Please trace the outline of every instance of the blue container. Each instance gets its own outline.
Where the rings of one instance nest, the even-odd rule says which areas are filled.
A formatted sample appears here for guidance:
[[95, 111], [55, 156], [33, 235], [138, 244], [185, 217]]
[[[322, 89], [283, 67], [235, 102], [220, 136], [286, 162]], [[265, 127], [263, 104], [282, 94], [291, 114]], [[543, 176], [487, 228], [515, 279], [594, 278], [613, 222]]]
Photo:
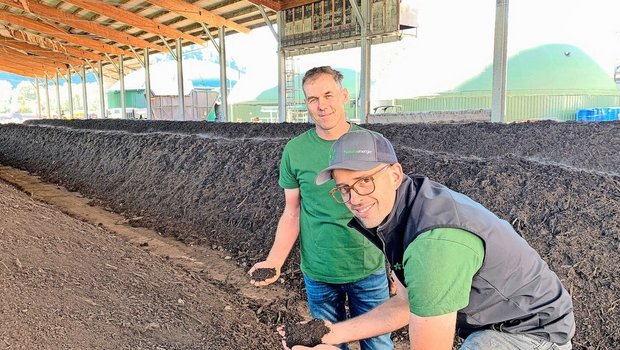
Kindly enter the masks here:
[[604, 108], [594, 108], [595, 112], [593, 120], [595, 122], [599, 122], [603, 120], [605, 113], [605, 112]]
[[620, 119], [620, 107], [606, 107], [604, 108], [589, 108], [581, 109], [577, 110], [576, 121], [591, 122], [616, 121]]
[[616, 121], [620, 119], [620, 107], [608, 107], [606, 113], [606, 121]]
[[576, 120], [578, 121], [589, 122], [595, 121], [597, 113], [597, 110], [594, 108], [590, 108], [586, 109], [579, 109], [577, 112]]

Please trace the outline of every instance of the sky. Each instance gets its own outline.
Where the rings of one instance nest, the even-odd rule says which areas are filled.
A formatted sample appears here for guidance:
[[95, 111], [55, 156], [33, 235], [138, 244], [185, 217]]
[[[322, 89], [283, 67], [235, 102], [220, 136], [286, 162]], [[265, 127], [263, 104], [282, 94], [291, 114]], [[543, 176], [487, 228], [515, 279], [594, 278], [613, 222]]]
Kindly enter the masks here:
[[[481, 72], [492, 63], [493, 57], [495, 14], [495, 0], [411, 0], [418, 9], [419, 28], [416, 35], [406, 34], [397, 42], [372, 46], [371, 100], [429, 95], [450, 89]], [[595, 60], [612, 76], [615, 67], [620, 66], [620, 22], [617, 18], [620, 13], [620, 0], [512, 0], [509, 5], [508, 42], [508, 58], [521, 51], [550, 43], [570, 44], [579, 47]], [[276, 40], [268, 27], [253, 30], [250, 34], [236, 34], [228, 36], [226, 41], [227, 57], [245, 72], [238, 85], [247, 87], [245, 95], [255, 94], [277, 84], [277, 49]], [[314, 66], [325, 65], [360, 70], [360, 52], [359, 48], [295, 57], [296, 70], [301, 73]], [[204, 52], [204, 56], [218, 57], [210, 43], [206, 48], [193, 48]], [[230, 101], [241, 100], [246, 97], [232, 91]]]
[[[418, 10], [419, 27], [416, 36], [406, 35], [398, 42], [372, 46], [372, 99], [418, 96], [431, 94], [447, 90], [479, 73], [492, 63], [493, 57], [495, 14], [495, 1], [485, 0], [414, 0]], [[509, 6], [508, 39], [508, 58], [524, 50], [551, 43], [571, 44], [581, 48], [601, 65], [612, 76], [614, 68], [620, 64], [620, 0], [512, 0]], [[277, 81], [276, 43], [268, 28], [255, 30], [250, 35], [258, 39], [250, 42], [242, 40], [243, 34], [232, 36], [227, 45], [229, 54], [234, 56], [240, 66], [245, 66], [255, 84], [273, 86]], [[301, 56], [296, 59], [298, 70], [302, 72], [314, 66], [329, 65], [336, 67], [360, 69], [359, 48], [331, 52]]]

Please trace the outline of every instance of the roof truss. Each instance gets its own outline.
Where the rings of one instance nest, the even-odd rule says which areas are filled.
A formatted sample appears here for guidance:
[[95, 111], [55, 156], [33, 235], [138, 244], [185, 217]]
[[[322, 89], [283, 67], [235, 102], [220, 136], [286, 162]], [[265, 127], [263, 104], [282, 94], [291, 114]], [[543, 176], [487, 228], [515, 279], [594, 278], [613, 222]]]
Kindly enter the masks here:
[[[258, 6], [265, 7], [270, 21], [276, 22], [276, 11], [282, 7], [283, 1], [277, 0], [0, 0], [0, 69], [16, 73], [21, 69], [24, 76], [30, 76], [34, 73], [54, 73], [59, 68], [80, 66], [95, 67], [97, 62], [103, 62], [103, 74], [117, 80], [118, 73], [115, 67], [122, 54], [126, 73], [138, 68], [146, 48], [154, 52], [168, 52], [176, 49], [177, 39], [181, 39], [181, 45], [206, 45], [208, 41], [205, 27], [215, 39], [219, 34], [219, 28], [224, 27], [227, 35], [231, 33], [249, 33], [251, 29], [265, 25], [265, 21], [256, 21], [261, 17]], [[10, 61], [12, 55], [20, 58], [21, 62]]]

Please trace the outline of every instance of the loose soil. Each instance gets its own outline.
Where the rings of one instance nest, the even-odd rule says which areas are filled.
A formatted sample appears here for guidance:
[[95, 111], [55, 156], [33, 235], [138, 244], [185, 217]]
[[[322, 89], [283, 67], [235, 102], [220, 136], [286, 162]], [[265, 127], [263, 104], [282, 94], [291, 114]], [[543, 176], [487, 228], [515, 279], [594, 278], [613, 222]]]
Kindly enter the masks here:
[[[278, 163], [284, 145], [293, 136], [313, 126], [305, 124], [232, 124], [126, 121], [43, 121], [36, 125], [7, 125], [0, 127], [0, 163], [26, 170], [49, 182], [62, 185], [123, 216], [127, 225], [147, 227], [162, 235], [175, 238], [189, 246], [221, 250], [241, 271], [267, 256], [284, 200], [282, 190], [277, 186]], [[456, 125], [367, 125], [392, 140], [403, 167], [409, 173], [421, 173], [471, 197], [507, 220], [541, 255], [558, 275], [573, 297], [578, 330], [573, 341], [574, 349], [617, 349], [620, 339], [620, 129], [620, 123], [566, 123], [542, 122], [505, 125], [483, 123]], [[237, 316], [237, 324], [249, 324], [255, 332], [227, 336], [239, 338], [238, 344], [204, 343], [186, 348], [227, 349], [261, 349], [256, 344], [268, 341], [266, 348], [278, 348], [278, 338], [272, 333], [275, 325], [304, 318], [291, 299], [277, 297], [261, 304], [244, 297], [240, 287], [216, 283], [212, 286], [188, 284], [192, 294], [201, 295], [192, 287], [216, 296], [229, 297], [241, 315], [247, 311], [259, 324]], [[118, 292], [102, 299], [120, 301], [105, 310], [114, 315], [132, 305], [126, 295], [135, 295], [138, 303], [148, 299], [149, 310], [158, 308], [152, 295], [173, 293], [174, 289], [162, 281], [176, 276], [174, 265], [147, 271], [161, 277], [151, 293], [132, 291], [136, 276], [113, 282]], [[303, 281], [300, 274], [297, 247], [283, 268], [279, 286], [296, 295], [296, 300], [304, 300]], [[111, 255], [107, 263], [116, 267], [134, 254], [146, 254], [141, 246], [121, 256]], [[105, 266], [94, 262], [93, 269], [84, 272], [86, 281], [106, 272]], [[226, 313], [208, 315], [200, 319], [204, 324], [226, 322]], [[62, 240], [58, 245], [70, 247], [78, 237], [91, 237], [89, 232]], [[72, 329], [69, 317], [46, 323]], [[2, 261], [10, 268], [17, 268], [12, 255]], [[17, 325], [24, 318], [15, 312], [8, 317]], [[13, 241], [8, 241], [5, 255], [16, 251]], [[88, 315], [77, 315], [78, 322], [90, 322]], [[144, 331], [129, 344], [141, 341], [146, 328], [133, 328]], [[143, 327], [149, 324], [148, 319], [136, 316]], [[19, 327], [8, 328], [19, 338]], [[102, 287], [101, 294], [116, 292]], [[63, 295], [57, 297], [59, 305], [67, 297]], [[77, 245], [76, 250], [94, 250]], [[182, 316], [167, 310], [166, 315]], [[150, 264], [136, 264], [146, 269]], [[39, 259], [46, 255], [37, 251]], [[42, 286], [54, 290], [52, 284]]]
[[142, 242], [138, 245], [127, 244], [121, 236], [112, 234], [101, 225], [97, 226], [77, 220], [61, 212], [56, 208], [37, 201], [0, 181], [0, 295], [0, 349], [275, 349], [281, 346], [273, 328], [259, 321], [250, 304], [257, 301], [228, 292], [229, 286], [212, 278], [198, 269], [190, 270], [170, 263], [170, 256], [153, 255], [139, 246], [147, 247], [152, 240]]

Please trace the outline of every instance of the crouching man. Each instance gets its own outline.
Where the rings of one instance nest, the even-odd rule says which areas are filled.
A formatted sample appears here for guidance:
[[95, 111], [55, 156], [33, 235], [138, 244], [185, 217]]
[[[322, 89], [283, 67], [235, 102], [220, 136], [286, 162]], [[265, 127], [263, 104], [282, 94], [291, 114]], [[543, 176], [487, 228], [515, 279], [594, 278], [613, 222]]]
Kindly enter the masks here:
[[[570, 350], [575, 324], [571, 297], [556, 275], [526, 241], [515, 232], [511, 225], [468, 197], [422, 176], [410, 177], [404, 174], [390, 142], [378, 134], [365, 130], [346, 133], [333, 144], [329, 166], [317, 175], [316, 184], [322, 184], [333, 179], [336, 185], [331, 191], [334, 200], [347, 206], [354, 216], [349, 224], [383, 250], [399, 283], [400, 290], [396, 296], [367, 313], [340, 323], [326, 323], [329, 331], [313, 349], [334, 349], [331, 345], [384, 334], [409, 324], [410, 347], [417, 350], [448, 350], [453, 348], [455, 329], [464, 340], [461, 350], [553, 349]], [[311, 349], [303, 346], [294, 346], [292, 350]]]

